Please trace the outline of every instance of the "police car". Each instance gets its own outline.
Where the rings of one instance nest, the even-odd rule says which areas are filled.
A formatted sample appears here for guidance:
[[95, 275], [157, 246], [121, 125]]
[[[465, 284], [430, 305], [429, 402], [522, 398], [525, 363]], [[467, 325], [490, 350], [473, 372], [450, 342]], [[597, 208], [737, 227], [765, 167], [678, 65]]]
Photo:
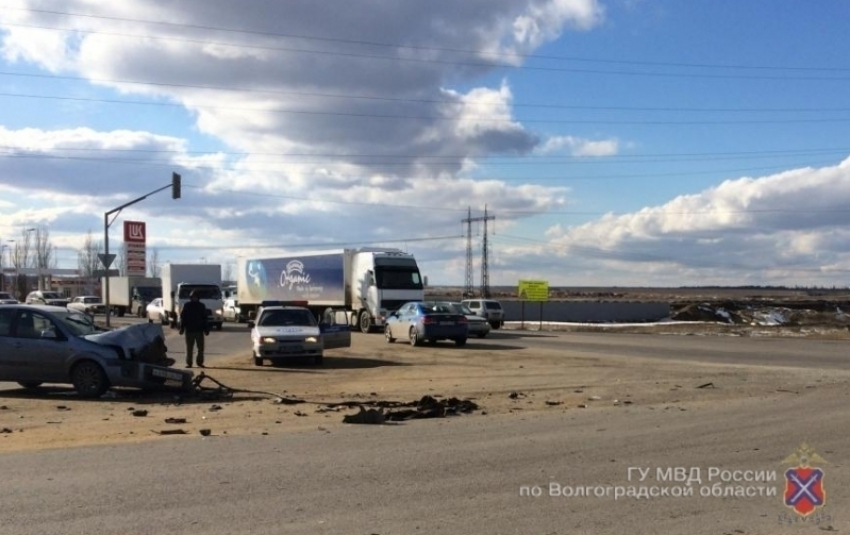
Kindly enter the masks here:
[[261, 367], [266, 360], [275, 364], [288, 359], [299, 358], [310, 358], [315, 365], [322, 365], [324, 350], [351, 347], [351, 331], [348, 323], [335, 323], [335, 314], [324, 314], [322, 321], [318, 321], [312, 311], [304, 305], [281, 302], [267, 301], [262, 303], [254, 320], [248, 322], [248, 326], [251, 330], [251, 336], [254, 364]]

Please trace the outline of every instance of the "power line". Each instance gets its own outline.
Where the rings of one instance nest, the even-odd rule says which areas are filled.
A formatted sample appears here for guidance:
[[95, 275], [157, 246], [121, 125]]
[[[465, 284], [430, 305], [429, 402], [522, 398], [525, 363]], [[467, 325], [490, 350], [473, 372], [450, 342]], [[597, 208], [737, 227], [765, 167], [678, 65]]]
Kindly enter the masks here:
[[[613, 174], [578, 176], [541, 176], [517, 177], [461, 177], [457, 179], [493, 180], [506, 182], [523, 180], [532, 182], [536, 181], [559, 182], [631, 179], [642, 178], [658, 178], [713, 175], [747, 172], [764, 172], [787, 169], [793, 164], [799, 167], [824, 166], [833, 165], [834, 161], [827, 161], [767, 166], [680, 172], [659, 172], [628, 174]], [[171, 169], [176, 165], [191, 171], [196, 170], [219, 172], [249, 171], [282, 174], [280, 169], [248, 166], [215, 167], [182, 162], [161, 163], [138, 159], [81, 157], [40, 154], [0, 153], [0, 158], [14, 159], [51, 160], [64, 160], [108, 164], [118, 164], [167, 168]], [[407, 166], [408, 163], [388, 163], [371, 164], [373, 168]], [[280, 162], [290, 167], [319, 165], [328, 163], [307, 163], [303, 162], [293, 163]], [[362, 180], [365, 176], [341, 175], [336, 178], [343, 180]], [[418, 180], [424, 177], [393, 177], [401, 180]], [[436, 164], [431, 162], [431, 167], [454, 166], [450, 163]], [[559, 162], [543, 162], [539, 165], [564, 165]], [[510, 165], [510, 162], [491, 165], [497, 167]], [[533, 162], [526, 162], [521, 165], [533, 165]], [[361, 161], [358, 165], [368, 165]], [[571, 162], [570, 165], [584, 162]]]
[[397, 44], [375, 41], [359, 40], [266, 31], [239, 29], [206, 25], [202, 25], [101, 15], [74, 13], [52, 10], [3, 6], [4, 9], [65, 16], [161, 25], [165, 26], [244, 34], [338, 43], [349, 45], [352, 44], [409, 50], [448, 52], [527, 60], [528, 59], [539, 59], [581, 62], [689, 68], [702, 68], [794, 71], [813, 72], [834, 71], [847, 72], [849, 68], [831, 67], [767, 66], [749, 65], [667, 62], [605, 59], [601, 58], [587, 58], [572, 56], [487, 52], [476, 50], [416, 45]]
[[[508, 158], [511, 162], [499, 162], [500, 165], [538, 165], [542, 163], [599, 164], [622, 163], [645, 163], [718, 160], [774, 158], [778, 157], [837, 154], [850, 154], [850, 147], [830, 148], [796, 149], [779, 149], [773, 150], [675, 153], [619, 154], [594, 158], [583, 156], [544, 156], [537, 154], [529, 155], [533, 160], [519, 162], [513, 161], [524, 156], [483, 156], [489, 164]], [[77, 152], [125, 153], [195, 155], [252, 156], [269, 156], [301, 158], [312, 157], [327, 159], [340, 158], [349, 163], [351, 159], [370, 158], [407, 159], [416, 163], [433, 160], [445, 160], [452, 164], [458, 159], [470, 157], [470, 154], [444, 154], [436, 156], [429, 156], [410, 154], [371, 154], [306, 152], [302, 153], [221, 151], [201, 151], [166, 149], [148, 149], [101, 147], [71, 147], [55, 146], [48, 149], [42, 149], [12, 145], [0, 145], [0, 149], [12, 151], [24, 151], [35, 156], [40, 156], [36, 152], [43, 150]], [[327, 162], [294, 162], [299, 165], [315, 165], [328, 163]], [[292, 163], [290, 162], [261, 161], [256, 163]], [[390, 164], [407, 164], [404, 162], [386, 162]], [[668, 158], [660, 160], [650, 160], [650, 158]], [[370, 165], [376, 162], [365, 162]]]
[[[124, 105], [137, 105], [182, 108], [214, 109], [304, 115], [378, 119], [391, 119], [420, 120], [446, 122], [457, 122], [460, 117], [450, 117], [435, 115], [401, 115], [296, 109], [270, 108], [253, 108], [199, 105], [188, 106], [184, 104], [138, 100], [130, 100], [13, 93], [0, 93], [0, 96], [8, 97], [68, 101], [102, 103]], [[462, 118], [476, 121], [501, 123], [510, 122], [519, 122], [531, 124], [586, 124], [609, 125], [682, 125], [686, 126], [701, 125], [757, 124], [843, 123], [850, 122], [850, 117], [843, 118], [753, 119], [725, 120], [713, 120], [709, 121], [699, 120], [620, 120], [586, 119], [545, 119], [467, 115]]]
[[[419, 99], [396, 97], [274, 90], [239, 87], [152, 82], [148, 81], [109, 79], [22, 72], [0, 71], [0, 76], [10, 76], [90, 82], [189, 88], [220, 91], [245, 92], [274, 95], [319, 98], [365, 100], [446, 105], [471, 107], [476, 106], [494, 106], [498, 104], [441, 99]], [[833, 113], [850, 111], [848, 107], [825, 108], [725, 108], [626, 106], [577, 105], [547, 103], [519, 103], [511, 103], [512, 108], [528, 108], [559, 109], [583, 111], [685, 112], [704, 113]], [[135, 101], [112, 99], [80, 99], [98, 102], [110, 102], [140, 104], [154, 104], [187, 107], [178, 103], [158, 103], [146, 101]], [[249, 108], [218, 106], [199, 106], [216, 109], [229, 109], [253, 111], [275, 111], [267, 108]], [[42, 98], [64, 98], [38, 95], [4, 93], [0, 96]]]
[[432, 64], [490, 69], [501, 68], [542, 72], [561, 72], [625, 76], [700, 79], [739, 79], [783, 81], [848, 81], [850, 77], [842, 76], [815, 76], [799, 77], [755, 75], [644, 72], [636, 71], [620, 71], [563, 67], [521, 66], [508, 64], [452, 61], [445, 60], [416, 58], [347, 52], [327, 51], [259, 45], [253, 45], [206, 40], [162, 36], [63, 28], [29, 24], [3, 22], [4, 26], [19, 27], [72, 33], [159, 40], [245, 49], [252, 49], [353, 58], [374, 59], [395, 62], [423, 64]]

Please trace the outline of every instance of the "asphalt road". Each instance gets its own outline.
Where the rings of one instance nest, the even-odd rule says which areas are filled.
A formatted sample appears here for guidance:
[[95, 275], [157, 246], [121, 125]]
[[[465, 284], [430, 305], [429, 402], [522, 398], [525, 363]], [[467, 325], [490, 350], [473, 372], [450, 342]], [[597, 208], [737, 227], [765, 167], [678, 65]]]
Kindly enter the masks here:
[[[469, 346], [483, 348], [508, 344], [531, 348], [564, 350], [572, 356], [586, 356], [604, 358], [605, 356], [654, 358], [668, 360], [708, 363], [820, 369], [850, 369], [850, 342], [839, 340], [822, 340], [794, 338], [703, 336], [668, 336], [644, 334], [604, 333], [581, 333], [514, 331], [499, 330], [482, 339], [474, 339]], [[244, 350], [247, 360], [251, 355], [249, 332], [244, 324], [225, 324], [223, 332], [214, 331], [206, 338], [208, 363], [214, 363], [221, 356]], [[179, 365], [183, 363], [185, 350], [175, 331], [165, 328], [170, 353]], [[352, 337], [353, 348], [369, 342], [383, 343], [382, 335], [353, 332]]]
[[[551, 534], [733, 534], [820, 533], [816, 525], [804, 525], [782, 502], [784, 459], [805, 439], [831, 464], [824, 465], [827, 499], [818, 527], [840, 531], [850, 528], [850, 511], [847, 430], [850, 426], [847, 390], [823, 388], [798, 396], [778, 397], [770, 401], [747, 399], [681, 410], [646, 407], [625, 407], [563, 412], [535, 417], [471, 415], [392, 426], [343, 426], [278, 436], [229, 437], [176, 437], [153, 443], [1, 455], [0, 530], [4, 535], [59, 534], [288, 534]], [[701, 490], [719, 481], [708, 479], [710, 468], [775, 472], [777, 481], [728, 485], [754, 489], [749, 497], [709, 497]], [[647, 498], [578, 497], [550, 496], [551, 485], [558, 489], [581, 487], [602, 488], [646, 486]], [[658, 482], [654, 475], [667, 468], [699, 469], [701, 482], [692, 482], [693, 497], [659, 496], [660, 488], [686, 490], [685, 482]], [[651, 469], [647, 481], [629, 480], [629, 467]], [[521, 487], [541, 488], [541, 496], [521, 496]], [[793, 525], [782, 524], [783, 518], [798, 519]]]

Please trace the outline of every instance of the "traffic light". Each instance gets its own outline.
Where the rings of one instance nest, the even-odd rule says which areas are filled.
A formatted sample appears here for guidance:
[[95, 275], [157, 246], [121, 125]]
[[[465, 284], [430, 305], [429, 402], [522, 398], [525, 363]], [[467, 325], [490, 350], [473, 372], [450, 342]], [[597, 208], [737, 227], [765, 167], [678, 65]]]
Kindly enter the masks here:
[[172, 199], [181, 199], [181, 175], [176, 173], [172, 173]]

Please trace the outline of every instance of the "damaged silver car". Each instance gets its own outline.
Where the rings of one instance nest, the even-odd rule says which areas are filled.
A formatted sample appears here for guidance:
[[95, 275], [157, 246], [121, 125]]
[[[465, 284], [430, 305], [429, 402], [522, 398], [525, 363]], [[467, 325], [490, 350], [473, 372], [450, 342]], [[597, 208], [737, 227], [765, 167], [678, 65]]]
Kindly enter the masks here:
[[5, 305], [0, 308], [0, 381], [16, 382], [26, 388], [34, 389], [45, 383], [71, 384], [80, 395], [86, 397], [99, 397], [112, 387], [129, 387], [145, 389], [190, 389], [193, 376], [191, 372], [169, 368], [175, 362], [167, 357], [164, 334], [161, 326], [146, 324], [133, 325], [110, 331], [97, 326], [89, 316], [62, 307], [31, 305]]

